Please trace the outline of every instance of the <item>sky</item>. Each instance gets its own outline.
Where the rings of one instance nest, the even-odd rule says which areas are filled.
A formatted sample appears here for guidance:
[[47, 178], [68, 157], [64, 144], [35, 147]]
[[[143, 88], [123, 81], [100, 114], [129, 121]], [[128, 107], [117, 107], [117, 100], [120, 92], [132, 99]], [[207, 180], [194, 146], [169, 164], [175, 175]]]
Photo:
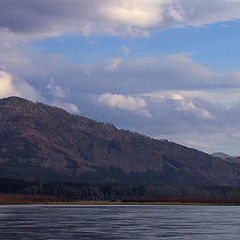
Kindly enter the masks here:
[[110, 122], [121, 128], [139, 132], [155, 138], [165, 139], [210, 153], [215, 152], [223, 152], [234, 155], [240, 155], [239, 145], [240, 137], [240, 0], [87, 0], [53, 0], [49, 1], [27, 0], [0, 0], [0, 98], [17, 96], [63, 108], [70, 112], [105, 122]]

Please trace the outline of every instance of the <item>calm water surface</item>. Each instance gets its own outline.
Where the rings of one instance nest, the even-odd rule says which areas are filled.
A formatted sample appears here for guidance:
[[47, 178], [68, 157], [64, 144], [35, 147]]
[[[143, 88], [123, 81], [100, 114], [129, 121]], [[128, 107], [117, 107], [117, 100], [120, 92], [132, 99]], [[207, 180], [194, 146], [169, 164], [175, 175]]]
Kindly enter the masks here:
[[0, 239], [23, 240], [56, 240], [79, 239], [83, 240], [120, 239], [131, 239], [135, 240], [142, 239], [167, 239], [171, 240], [188, 239], [194, 240], [197, 239], [214, 240], [221, 239], [225, 240], [236, 239], [240, 240], [240, 207], [206, 206], [66, 206], [47, 206], [49, 205], [23, 206], [0, 206]]

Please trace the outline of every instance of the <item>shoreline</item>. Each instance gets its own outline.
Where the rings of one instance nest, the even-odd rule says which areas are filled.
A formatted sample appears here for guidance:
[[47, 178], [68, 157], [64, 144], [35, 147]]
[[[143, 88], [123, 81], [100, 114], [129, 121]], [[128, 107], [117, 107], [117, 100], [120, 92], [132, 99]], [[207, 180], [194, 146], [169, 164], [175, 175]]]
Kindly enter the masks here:
[[0, 205], [59, 205], [59, 206], [63, 205], [67, 205], [74, 206], [72, 205], [84, 206], [88, 205], [99, 206], [97, 205], [106, 206], [156, 206], [185, 206], [240, 206], [240, 203], [228, 203], [230, 202], [223, 203], [199, 202], [124, 202], [98, 201], [86, 201], [66, 202], [62, 201], [58, 202], [59, 201], [53, 202], [47, 202], [49, 201], [43, 202], [30, 202], [13, 201], [9, 202], [0, 202]]

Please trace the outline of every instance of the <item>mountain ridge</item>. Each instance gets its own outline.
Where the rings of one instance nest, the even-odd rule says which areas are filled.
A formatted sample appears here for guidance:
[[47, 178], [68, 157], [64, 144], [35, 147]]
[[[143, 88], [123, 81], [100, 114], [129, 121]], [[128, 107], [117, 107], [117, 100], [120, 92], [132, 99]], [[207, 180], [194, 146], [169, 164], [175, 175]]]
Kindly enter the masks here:
[[0, 177], [4, 177], [40, 180], [66, 181], [87, 182], [117, 182], [153, 184], [206, 185], [222, 185], [226, 186], [239, 185], [239, 168], [231, 163], [209, 155], [200, 151], [171, 142], [154, 139], [126, 130], [119, 130], [113, 124], [97, 122], [88, 118], [70, 114], [65, 110], [40, 103], [35, 103], [19, 97], [8, 97], [0, 100]]

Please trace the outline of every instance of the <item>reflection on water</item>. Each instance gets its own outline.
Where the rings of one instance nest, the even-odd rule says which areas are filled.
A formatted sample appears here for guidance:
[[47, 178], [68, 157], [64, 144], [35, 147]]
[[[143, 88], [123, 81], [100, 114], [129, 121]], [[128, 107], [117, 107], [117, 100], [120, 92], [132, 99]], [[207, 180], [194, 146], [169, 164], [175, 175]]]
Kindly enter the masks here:
[[120, 239], [131, 239], [135, 240], [146, 239], [169, 239], [173, 240], [186, 239], [211, 239], [215, 240], [220, 239], [239, 239], [240, 233], [239, 223], [240, 221], [240, 207], [194, 206], [69, 206], [52, 206], [44, 205], [30, 206], [26, 205], [24, 206], [0, 206], [0, 239], [23, 240], [57, 240], [76, 239], [87, 240], [91, 239], [95, 240]]

